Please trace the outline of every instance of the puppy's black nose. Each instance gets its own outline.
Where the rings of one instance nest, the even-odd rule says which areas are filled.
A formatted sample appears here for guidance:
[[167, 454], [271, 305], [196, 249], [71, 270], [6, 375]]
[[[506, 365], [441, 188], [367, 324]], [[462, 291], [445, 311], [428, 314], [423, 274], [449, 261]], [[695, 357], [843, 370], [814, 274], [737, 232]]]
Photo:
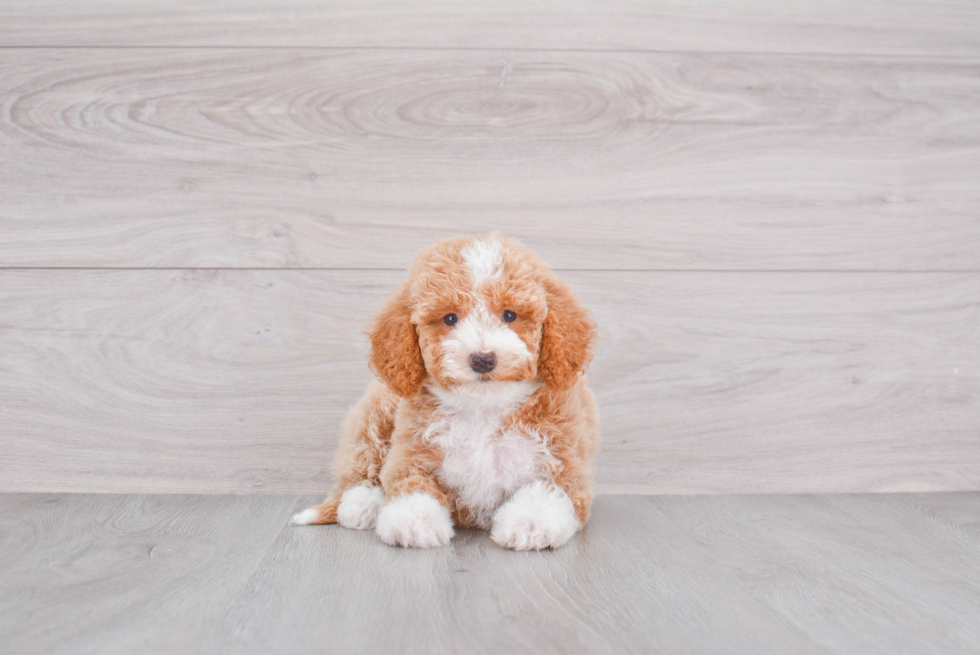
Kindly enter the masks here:
[[475, 372], [482, 373], [489, 373], [496, 365], [496, 359], [494, 353], [479, 353], [470, 356], [470, 366]]

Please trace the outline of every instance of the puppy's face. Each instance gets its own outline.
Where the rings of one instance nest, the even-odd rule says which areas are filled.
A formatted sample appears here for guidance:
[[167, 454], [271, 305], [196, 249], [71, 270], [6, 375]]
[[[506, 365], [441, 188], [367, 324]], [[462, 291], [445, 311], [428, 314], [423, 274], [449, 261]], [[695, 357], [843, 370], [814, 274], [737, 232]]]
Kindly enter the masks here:
[[588, 363], [595, 327], [567, 288], [520, 243], [492, 236], [446, 240], [422, 252], [410, 272], [410, 278], [377, 317], [371, 334], [372, 346], [371, 361], [373, 370], [399, 394], [407, 397], [416, 394], [426, 380], [447, 390], [463, 393], [486, 391], [508, 383], [539, 381], [559, 389], [569, 386]]
[[496, 239], [475, 239], [465, 244], [455, 244], [437, 257], [421, 260], [415, 272], [412, 287], [413, 306], [412, 321], [417, 327], [419, 346], [427, 374], [441, 387], [452, 389], [495, 382], [531, 381], [536, 379], [543, 324], [548, 312], [545, 289], [534, 277], [535, 270], [530, 261]]

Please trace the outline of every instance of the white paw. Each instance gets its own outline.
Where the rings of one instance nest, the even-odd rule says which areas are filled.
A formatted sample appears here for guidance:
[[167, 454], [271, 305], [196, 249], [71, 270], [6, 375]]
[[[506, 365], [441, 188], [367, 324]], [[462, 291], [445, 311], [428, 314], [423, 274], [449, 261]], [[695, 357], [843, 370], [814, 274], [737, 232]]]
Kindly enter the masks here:
[[376, 486], [372, 487], [360, 485], [347, 490], [343, 495], [337, 511], [337, 522], [345, 528], [361, 530], [371, 529], [375, 527], [377, 517], [384, 503], [384, 493], [381, 487]]
[[290, 520], [290, 525], [309, 525], [319, 520], [320, 514], [316, 507], [311, 507], [293, 515]]
[[517, 550], [538, 550], [546, 548], [557, 548], [565, 544], [574, 534], [579, 527], [571, 500], [562, 489], [542, 481], [536, 481], [520, 489], [496, 511], [490, 536], [498, 545]]
[[446, 545], [454, 535], [451, 516], [447, 508], [430, 494], [423, 492], [416, 492], [409, 495], [396, 498], [387, 503], [381, 511], [377, 521], [377, 534], [386, 544], [407, 547], [429, 548]]

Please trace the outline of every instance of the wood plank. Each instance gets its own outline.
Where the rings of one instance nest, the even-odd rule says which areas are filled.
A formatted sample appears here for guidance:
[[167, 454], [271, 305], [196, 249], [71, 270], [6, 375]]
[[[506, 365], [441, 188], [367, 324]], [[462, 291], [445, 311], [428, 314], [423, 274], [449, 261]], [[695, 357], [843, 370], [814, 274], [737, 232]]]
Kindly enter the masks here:
[[[980, 494], [932, 495], [889, 494], [874, 496], [725, 496], [650, 499], [672, 523], [710, 555], [721, 573], [736, 576], [742, 588], [750, 589], [757, 602], [778, 612], [788, 626], [804, 634], [824, 652], [874, 652], [878, 653], [971, 652], [980, 644], [980, 627], [974, 619], [980, 609], [980, 569], [976, 562]], [[907, 612], [914, 612], [914, 628], [897, 626], [896, 622], [913, 621]]]
[[282, 267], [402, 269], [417, 249], [442, 236], [499, 229], [528, 241], [553, 266], [564, 269], [727, 270], [980, 270], [980, 138], [980, 79], [977, 60], [544, 52], [458, 52], [265, 50], [94, 50], [0, 50], [0, 142], [5, 154], [0, 173], [0, 267]]
[[[723, 493], [971, 490], [980, 485], [980, 274], [577, 272], [564, 275], [595, 313], [602, 337], [589, 377], [600, 401], [604, 441], [598, 464], [598, 488], [604, 492]], [[330, 486], [329, 467], [341, 418], [369, 380], [362, 329], [402, 275], [386, 271], [33, 270], [0, 272], [0, 484], [5, 491], [246, 492], [320, 493]]]
[[4, 651], [22, 653], [189, 653], [184, 647], [205, 638], [225, 613], [229, 596], [247, 585], [257, 566], [265, 560], [272, 542], [282, 530], [284, 513], [295, 504], [295, 499], [251, 496], [244, 502], [237, 497], [77, 495], [57, 496], [1, 495], [0, 534], [4, 537], [0, 557], [0, 640]]
[[600, 496], [586, 530], [557, 552], [514, 553], [495, 546], [484, 531], [461, 531], [448, 548], [408, 551], [383, 545], [373, 533], [345, 530], [335, 526], [292, 528], [284, 525], [291, 512], [310, 503], [313, 497], [211, 496], [0, 495], [0, 643], [23, 655], [74, 653], [320, 652], [326, 643], [336, 652], [753, 653], [975, 652], [980, 646], [980, 569], [976, 562], [980, 493], [804, 496]]
[[902, 0], [842, 0], [814, 3], [788, 3], [775, 0], [703, 0], [686, 2], [618, 0], [545, 0], [532, 3], [510, 0], [487, 3], [450, 3], [433, 0], [407, 3], [379, 2], [364, 3], [336, 0], [251, 0], [242, 3], [225, 0], [116, 0], [96, 3], [65, 0], [6, 0], [0, 9], [0, 46], [277, 46], [415, 48], [588, 49], [883, 54], [980, 55], [980, 7], [968, 0]]
[[[372, 533], [318, 527], [285, 531], [251, 581], [251, 593], [238, 594], [233, 605], [234, 619], [225, 622], [208, 649], [250, 653], [267, 652], [274, 644], [292, 642], [300, 652], [313, 652], [328, 639], [339, 652], [480, 653], [563, 653], [792, 652], [817, 653], [822, 651], [712, 561], [713, 553], [696, 545], [690, 535], [664, 518], [657, 506], [646, 497], [600, 496], [586, 530], [557, 552], [516, 554], [496, 546], [483, 531], [459, 531], [449, 548], [423, 552], [389, 548]], [[312, 627], [310, 606], [331, 617]], [[359, 611], [361, 598], [375, 599], [375, 612]], [[261, 617], [279, 617], [272, 627]], [[379, 615], [387, 629], [378, 631]]]

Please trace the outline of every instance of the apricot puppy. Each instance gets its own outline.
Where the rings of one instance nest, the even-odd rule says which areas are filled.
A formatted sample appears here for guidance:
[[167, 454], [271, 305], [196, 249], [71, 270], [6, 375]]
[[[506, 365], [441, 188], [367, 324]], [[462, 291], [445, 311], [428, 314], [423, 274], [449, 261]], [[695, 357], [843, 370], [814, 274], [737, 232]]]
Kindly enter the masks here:
[[456, 527], [490, 529], [492, 539], [501, 546], [521, 550], [560, 547], [586, 524], [592, 500], [593, 462], [599, 440], [596, 403], [583, 374], [589, 362], [596, 332], [594, 323], [564, 283], [524, 245], [495, 235], [440, 241], [419, 254], [407, 278], [376, 318], [370, 331], [370, 366], [378, 378], [348, 415], [334, 466], [338, 481], [327, 501], [294, 515], [293, 525], [336, 523], [351, 529], [375, 529], [384, 543], [406, 547], [434, 547], [449, 544]]

